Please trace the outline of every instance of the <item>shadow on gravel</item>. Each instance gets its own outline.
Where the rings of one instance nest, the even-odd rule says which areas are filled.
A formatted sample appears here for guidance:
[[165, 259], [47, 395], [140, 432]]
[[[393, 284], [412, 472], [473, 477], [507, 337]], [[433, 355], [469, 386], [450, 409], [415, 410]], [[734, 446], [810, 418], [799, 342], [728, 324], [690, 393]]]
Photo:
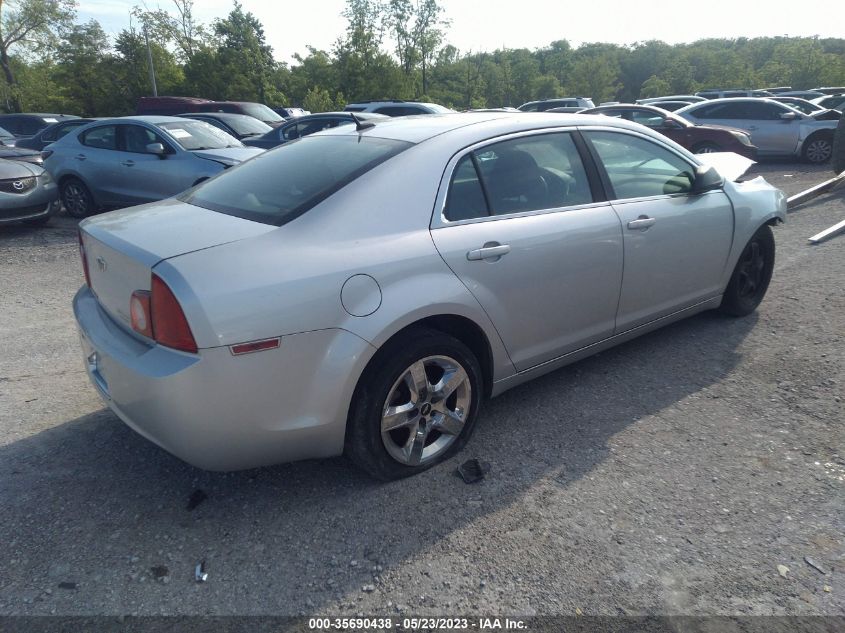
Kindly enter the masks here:
[[[299, 463], [229, 474], [203, 472], [186, 465], [132, 432], [105, 409], [0, 448], [0, 542], [4, 543], [2, 557], [13, 560], [5, 589], [15, 612], [40, 613], [38, 588], [54, 587], [50, 605], [61, 613], [133, 612], [160, 613], [320, 613], [346, 595], [357, 597], [381, 567], [386, 571], [433, 548], [452, 547], [450, 555], [471, 560], [477, 553], [464, 540], [460, 547], [444, 542], [470, 523], [494, 519], [498, 511], [521, 499], [538, 480], [551, 478], [565, 488], [585, 476], [607, 457], [612, 436], [726, 377], [739, 361], [738, 346], [756, 323], [756, 316], [732, 321], [710, 312], [669, 327], [515, 389], [486, 404], [475, 436], [460, 456], [415, 478], [387, 484], [375, 482], [341, 459]], [[453, 474], [458, 464], [472, 456], [490, 462], [492, 470], [484, 481], [468, 486]], [[194, 565], [205, 559], [210, 580], [201, 586], [193, 582]], [[678, 442], [698, 429], [678, 429]], [[29, 592], [35, 602], [28, 606], [17, 600]], [[72, 592], [54, 589], [60, 583], [72, 583]], [[146, 582], [145, 599], [138, 603], [141, 582]], [[162, 566], [173, 581], [161, 582]]]
[[42, 245], [53, 244], [63, 244], [76, 243], [79, 220], [63, 215], [53, 217], [46, 226], [32, 226], [22, 223], [0, 224], [0, 246], [30, 246], [34, 244]]

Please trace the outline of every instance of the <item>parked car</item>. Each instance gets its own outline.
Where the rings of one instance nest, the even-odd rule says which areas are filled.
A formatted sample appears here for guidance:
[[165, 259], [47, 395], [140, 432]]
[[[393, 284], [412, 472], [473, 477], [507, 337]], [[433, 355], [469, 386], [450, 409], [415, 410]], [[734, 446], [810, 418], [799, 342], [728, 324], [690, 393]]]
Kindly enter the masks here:
[[152, 115], [175, 116], [185, 113], [208, 112], [223, 112], [251, 116], [273, 127], [280, 125], [285, 120], [268, 107], [260, 103], [233, 101], [213, 101], [205, 99], [186, 97], [140, 97], [135, 111], [139, 115]]
[[602, 106], [582, 111], [581, 114], [600, 114], [625, 119], [648, 127], [666, 136], [693, 153], [733, 152], [754, 160], [756, 159], [757, 148], [753, 145], [748, 134], [743, 131], [705, 125], [695, 125], [681, 117], [655, 106], [643, 105], [624, 105]]
[[641, 105], [650, 105], [661, 108], [661, 109], [674, 112], [674, 111], [691, 104], [696, 102], [694, 101], [678, 100], [676, 101], [657, 101]]
[[845, 108], [845, 94], [840, 94], [823, 97], [814, 100], [811, 102], [825, 109], [833, 109], [841, 111]]
[[686, 101], [690, 103], [705, 101], [708, 100], [703, 97], [694, 95], [672, 95], [668, 96], [664, 96], [640, 99], [635, 102], [638, 104], [655, 104], [656, 102], [669, 101]]
[[419, 102], [410, 102], [399, 100], [384, 100], [380, 101], [364, 101], [348, 104], [344, 107], [344, 111], [349, 112], [370, 112], [378, 114], [383, 114], [390, 117], [398, 117], [414, 115], [451, 113], [455, 111], [438, 104]]
[[752, 143], [758, 147], [758, 156], [786, 156], [801, 157], [808, 162], [823, 163], [830, 159], [832, 150], [833, 132], [836, 126], [836, 121], [818, 119], [800, 112], [786, 105], [767, 98], [733, 98], [715, 100], [691, 105], [676, 111], [677, 115], [697, 124], [719, 125], [744, 130], [750, 134]]
[[189, 113], [177, 115], [181, 117], [203, 121], [220, 129], [241, 141], [248, 139], [260, 137], [274, 129], [270, 126], [255, 118], [247, 115], [219, 112], [206, 112], [202, 113]]
[[248, 148], [235, 138], [204, 122], [175, 117], [137, 116], [101, 120], [68, 134], [45, 149], [45, 167], [59, 184], [62, 201], [68, 213], [75, 217], [86, 217], [101, 208], [142, 204], [173, 196], [222, 171], [263, 152], [256, 148]]
[[810, 100], [821, 97], [825, 96], [825, 93], [820, 92], [812, 90], [807, 91], [790, 91], [777, 94], [776, 96], [781, 97], [795, 97]]
[[736, 316], [751, 314], [763, 298], [773, 270], [775, 246], [770, 226], [785, 218], [786, 196], [760, 179], [737, 183], [704, 162], [737, 158], [723, 155], [695, 156], [653, 130], [611, 117], [473, 113], [381, 121], [363, 130], [346, 125], [281, 146], [168, 201], [91, 218], [79, 225], [85, 284], [73, 299], [86, 369], [95, 388], [119, 417], [149, 440], [202, 469], [231, 470], [298, 459], [346, 454], [384, 480], [414, 474], [450, 457], [468, 441], [484, 399], [588, 355], [696, 313], [715, 308]]
[[58, 140], [71, 131], [99, 119], [91, 118], [75, 118], [54, 123], [43, 129], [33, 136], [28, 138], [20, 139], [15, 146], [19, 148], [24, 148], [40, 152], [49, 144]]
[[39, 226], [46, 224], [58, 211], [60, 207], [58, 189], [50, 174], [38, 165], [16, 161], [2, 160], [0, 164], [0, 224], [19, 222]]
[[596, 107], [592, 99], [584, 97], [573, 97], [571, 98], [557, 98], [528, 102], [521, 105], [518, 109], [524, 112], [542, 112], [559, 108], [575, 108], [582, 109]]
[[275, 112], [281, 116], [286, 119], [294, 118], [311, 114], [311, 112], [307, 110], [301, 108], [289, 107], [278, 107], [276, 108], [272, 108]]
[[820, 87], [812, 89], [813, 91], [828, 95], [845, 94], [845, 87], [839, 86], [841, 87]]
[[783, 86], [779, 87], [774, 87], [763, 89], [771, 94], [780, 94], [790, 92], [794, 89], [790, 86]]
[[717, 89], [712, 89], [696, 92], [696, 96], [702, 97], [709, 100], [724, 98], [732, 98], [755, 97], [760, 98], [774, 96], [770, 92], [763, 90], [751, 90], [731, 89], [727, 90]]
[[38, 113], [22, 113], [20, 114], [0, 114], [0, 126], [10, 132], [17, 138], [23, 138], [33, 136], [43, 129], [61, 120], [74, 119], [80, 118], [73, 115]]
[[353, 113], [349, 112], [327, 112], [318, 114], [305, 115], [292, 119], [276, 129], [272, 129], [262, 136], [249, 138], [242, 141], [248, 146], [269, 149], [290, 141], [324, 130], [333, 128], [342, 125], [350, 125], [354, 123], [353, 116], [361, 121], [370, 121], [374, 122], [390, 118], [385, 115], [366, 112]]
[[843, 114], [837, 110], [827, 109], [804, 99], [793, 97], [773, 97], [770, 99], [789, 106], [805, 114], [812, 116], [817, 119], [822, 120], [833, 120], [838, 121]]

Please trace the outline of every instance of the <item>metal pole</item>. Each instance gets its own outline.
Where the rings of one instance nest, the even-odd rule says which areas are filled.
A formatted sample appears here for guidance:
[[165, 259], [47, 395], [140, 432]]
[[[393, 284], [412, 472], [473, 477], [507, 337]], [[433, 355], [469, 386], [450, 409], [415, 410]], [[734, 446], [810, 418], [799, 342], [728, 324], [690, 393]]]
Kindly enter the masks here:
[[148, 56], [148, 61], [151, 84], [152, 84], [153, 96], [158, 96], [152, 55], [146, 26], [144, 26], [144, 36], [145, 38]]

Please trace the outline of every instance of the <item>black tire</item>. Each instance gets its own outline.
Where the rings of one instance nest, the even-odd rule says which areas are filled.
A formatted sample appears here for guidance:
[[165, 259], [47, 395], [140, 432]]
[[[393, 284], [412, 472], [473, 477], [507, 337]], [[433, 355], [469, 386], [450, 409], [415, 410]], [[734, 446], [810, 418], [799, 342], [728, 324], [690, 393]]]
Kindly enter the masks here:
[[693, 148], [693, 153], [699, 154], [704, 153], [720, 152], [724, 150], [717, 144], [713, 142], [706, 141], [696, 144]]
[[840, 119], [834, 135], [833, 154], [833, 168], [835, 173], [838, 174], [845, 172], [845, 114]]
[[721, 312], [733, 316], [739, 317], [749, 315], [758, 307], [765, 295], [771, 279], [775, 258], [775, 244], [770, 225], [764, 225], [758, 229], [743, 249], [724, 294], [719, 308]]
[[[350, 409], [346, 435], [345, 454], [355, 463], [376, 478], [387, 481], [402, 478], [419, 473], [449, 458], [463, 448], [472, 433], [477, 419], [484, 390], [483, 375], [478, 361], [469, 348], [456, 338], [433, 329], [419, 327], [389, 342], [378, 352], [359, 381]], [[468, 404], [467, 411], [461, 430], [452, 434], [437, 431], [436, 417], [438, 412], [425, 405], [408, 412], [408, 417], [423, 418], [420, 427], [399, 428], [382, 433], [383, 415], [388, 405], [387, 399], [403, 387], [401, 379], [409, 374], [409, 369], [424, 359], [452, 359], [465, 373], [466, 381], [462, 382], [463, 396]], [[422, 443], [433, 453], [418, 464], [402, 463], [387, 448], [391, 442], [395, 453], [403, 443], [416, 447], [411, 428], [429, 427], [428, 431], [416, 431], [426, 435]], [[437, 379], [437, 365], [432, 369], [426, 366], [426, 382], [430, 385], [432, 378]], [[444, 407], [453, 397], [458, 398], [458, 390], [441, 403]], [[437, 442], [447, 442], [441, 449], [437, 449]], [[436, 393], [432, 390], [428, 398], [433, 398]], [[397, 439], [395, 435], [407, 434]], [[466, 384], [470, 387], [467, 395]]]
[[830, 160], [833, 153], [833, 135], [830, 133], [817, 133], [810, 136], [804, 143], [802, 147], [802, 159], [806, 162], [813, 164], [822, 164]]
[[62, 203], [65, 209], [70, 216], [77, 218], [85, 218], [95, 213], [97, 209], [92, 195], [86, 185], [80, 180], [76, 178], [68, 178], [62, 182], [60, 190]]

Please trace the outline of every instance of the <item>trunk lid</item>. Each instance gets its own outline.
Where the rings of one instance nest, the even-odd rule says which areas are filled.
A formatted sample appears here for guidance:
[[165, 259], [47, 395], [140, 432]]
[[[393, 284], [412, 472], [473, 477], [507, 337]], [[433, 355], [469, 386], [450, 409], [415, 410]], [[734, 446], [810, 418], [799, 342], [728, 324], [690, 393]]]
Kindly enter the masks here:
[[130, 328], [129, 303], [134, 290], [150, 290], [152, 268], [161, 261], [172, 257], [263, 234], [276, 229], [277, 227], [230, 216], [171, 199], [160, 202], [113, 212], [87, 219], [79, 225], [87, 262], [92, 290], [102, 307], [119, 322]]

